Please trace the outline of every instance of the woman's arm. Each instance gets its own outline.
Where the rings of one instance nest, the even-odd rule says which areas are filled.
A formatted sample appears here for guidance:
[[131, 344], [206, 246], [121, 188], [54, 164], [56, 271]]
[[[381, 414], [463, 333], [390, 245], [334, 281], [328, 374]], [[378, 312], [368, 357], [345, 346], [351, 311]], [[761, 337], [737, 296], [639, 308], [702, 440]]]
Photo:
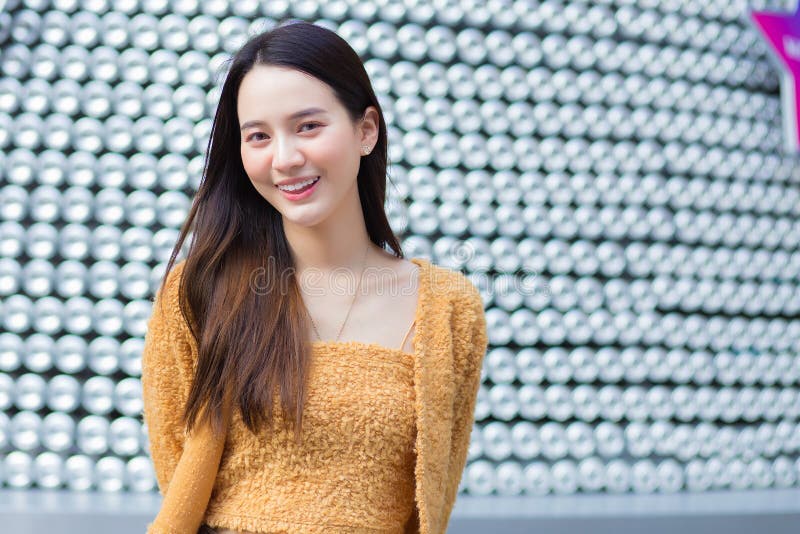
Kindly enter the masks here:
[[216, 436], [208, 426], [198, 425], [190, 435], [186, 434], [182, 416], [193, 377], [194, 362], [197, 353], [196, 344], [180, 311], [178, 297], [178, 286], [184, 263], [174, 266], [162, 288], [157, 293], [148, 325], [142, 357], [142, 378], [144, 410], [144, 421], [147, 426], [151, 458], [161, 494], [164, 498], [161, 510], [147, 532], [151, 534], [195, 534], [204, 516], [216, 476], [225, 441], [225, 431]]
[[171, 479], [159, 513], [148, 529], [148, 534], [195, 534], [202, 523], [214, 484], [225, 442], [225, 431], [221, 434], [214, 434], [210, 427], [204, 424], [186, 438], [183, 452]]
[[486, 321], [483, 300], [478, 290], [465, 277], [467, 289], [461, 308], [462, 312], [456, 316], [457, 322], [454, 326], [453, 337], [454, 341], [454, 398], [450, 455], [445, 490], [445, 503], [444, 518], [449, 517], [456, 499], [457, 491], [464, 471], [474, 418], [474, 411], [481, 375], [481, 368], [488, 344]]

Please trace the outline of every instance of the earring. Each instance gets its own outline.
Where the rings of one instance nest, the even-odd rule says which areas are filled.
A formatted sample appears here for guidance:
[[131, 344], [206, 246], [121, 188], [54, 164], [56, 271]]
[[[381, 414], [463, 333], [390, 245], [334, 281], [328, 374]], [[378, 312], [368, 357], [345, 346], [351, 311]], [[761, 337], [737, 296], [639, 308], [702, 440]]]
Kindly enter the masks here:
[[367, 155], [370, 153], [371, 149], [368, 145], [363, 145], [362, 148], [362, 152], [365, 154], [363, 155]]

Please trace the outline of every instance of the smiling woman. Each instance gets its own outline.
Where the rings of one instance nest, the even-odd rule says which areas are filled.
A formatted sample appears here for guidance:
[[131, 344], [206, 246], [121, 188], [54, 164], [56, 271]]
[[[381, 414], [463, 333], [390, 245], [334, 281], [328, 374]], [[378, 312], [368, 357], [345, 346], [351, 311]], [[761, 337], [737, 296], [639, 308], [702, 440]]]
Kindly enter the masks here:
[[[243, 78], [239, 91], [237, 111], [241, 127], [241, 155], [244, 168], [255, 189], [283, 215], [284, 224], [307, 226], [315, 225], [327, 217], [334, 208], [345, 202], [353, 203], [359, 200], [354, 193], [361, 156], [368, 154], [378, 139], [379, 113], [375, 106], [369, 106], [355, 122], [328, 85], [303, 72], [285, 67], [257, 65]], [[263, 102], [282, 102], [281, 106], [264, 106]]]
[[[203, 179], [171, 257], [149, 321], [142, 359], [144, 411], [154, 468], [164, 501], [148, 533], [269, 533], [397, 533], [444, 534], [466, 460], [482, 360], [488, 343], [481, 295], [465, 276], [419, 258], [405, 259], [385, 213], [387, 134], [381, 109], [359, 56], [335, 33], [311, 24], [293, 21], [250, 39], [232, 60], [215, 115]], [[185, 260], [174, 263], [190, 231], [194, 234]]]

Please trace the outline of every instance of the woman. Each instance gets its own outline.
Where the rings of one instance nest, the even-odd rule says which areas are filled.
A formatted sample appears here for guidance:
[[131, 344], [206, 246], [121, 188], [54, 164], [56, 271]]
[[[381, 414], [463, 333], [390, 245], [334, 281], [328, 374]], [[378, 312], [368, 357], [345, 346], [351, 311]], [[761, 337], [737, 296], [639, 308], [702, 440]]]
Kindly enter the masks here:
[[[232, 59], [215, 116], [203, 180], [171, 257], [148, 326], [143, 357], [144, 418], [148, 428], [152, 458], [163, 502], [149, 533], [194, 533], [200, 529], [222, 533], [325, 532], [444, 533], [453, 505], [467, 453], [482, 360], [488, 343], [481, 295], [465, 276], [418, 258], [405, 260], [384, 212], [387, 157], [386, 127], [379, 104], [358, 55], [335, 32], [297, 21], [252, 38]], [[172, 266], [190, 230], [193, 238], [185, 259]]]

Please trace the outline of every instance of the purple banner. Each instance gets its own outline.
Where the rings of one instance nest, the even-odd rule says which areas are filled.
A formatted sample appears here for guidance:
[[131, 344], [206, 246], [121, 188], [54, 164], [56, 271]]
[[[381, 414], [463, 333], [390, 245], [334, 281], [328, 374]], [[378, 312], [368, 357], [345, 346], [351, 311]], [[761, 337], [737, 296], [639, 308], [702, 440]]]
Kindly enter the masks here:
[[793, 13], [780, 13], [761, 11], [751, 11], [752, 20], [770, 45], [774, 53], [786, 70], [784, 75], [782, 91], [792, 93], [784, 95], [784, 120], [786, 140], [786, 144], [794, 150], [800, 149], [800, 131], [797, 126], [800, 122], [800, 92], [797, 85], [800, 80], [800, 2]]

